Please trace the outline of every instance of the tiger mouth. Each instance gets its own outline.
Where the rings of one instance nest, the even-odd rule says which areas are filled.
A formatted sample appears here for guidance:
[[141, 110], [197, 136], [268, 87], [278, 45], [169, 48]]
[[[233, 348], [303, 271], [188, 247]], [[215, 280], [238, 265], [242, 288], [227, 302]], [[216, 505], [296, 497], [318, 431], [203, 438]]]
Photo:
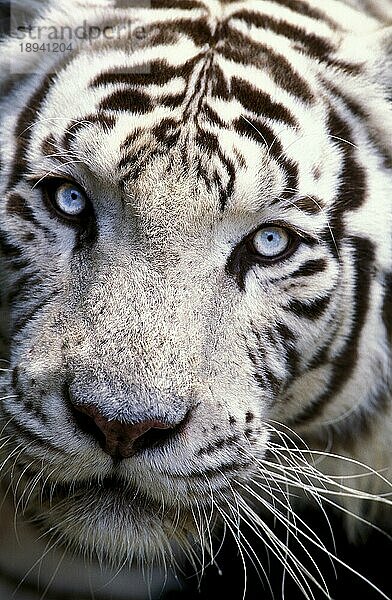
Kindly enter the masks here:
[[189, 504], [179, 501], [175, 504], [160, 502], [133, 482], [125, 481], [116, 475], [109, 475], [102, 478], [87, 481], [67, 482], [57, 482], [53, 485], [45, 486], [41, 493], [42, 504], [46, 504], [49, 511], [57, 505], [61, 505], [64, 509], [71, 508], [75, 504], [85, 507], [85, 515], [89, 515], [92, 505], [96, 509], [102, 510], [108, 515], [133, 514], [139, 517], [143, 515], [155, 517], [163, 521], [170, 521], [181, 514], [183, 520], [188, 521], [191, 514]]
[[125, 498], [134, 502], [142, 502], [152, 504], [154, 501], [144, 493], [135, 485], [130, 482], [126, 482], [116, 475], [109, 475], [102, 478], [89, 480], [66, 482], [56, 482], [52, 488], [47, 486], [43, 489], [42, 494], [43, 499], [54, 501], [71, 499], [85, 494], [88, 495], [92, 493], [114, 496], [118, 499]]

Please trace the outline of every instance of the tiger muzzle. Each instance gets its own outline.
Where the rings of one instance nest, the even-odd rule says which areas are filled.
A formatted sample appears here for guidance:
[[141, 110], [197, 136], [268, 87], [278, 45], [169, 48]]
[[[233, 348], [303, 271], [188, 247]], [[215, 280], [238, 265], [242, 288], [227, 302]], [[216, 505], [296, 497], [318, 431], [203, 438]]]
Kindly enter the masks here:
[[[182, 409], [175, 414], [169, 409], [165, 411], [161, 404], [147, 407], [143, 410], [134, 394], [125, 395], [119, 399], [118, 395], [111, 404], [117, 407], [109, 411], [105, 403], [100, 402], [82, 401], [74, 385], [67, 388], [66, 394], [75, 423], [85, 435], [98, 442], [102, 450], [117, 461], [129, 458], [144, 450], [157, 448], [161, 448], [183, 431], [191, 416], [192, 408], [185, 406], [182, 401]], [[180, 401], [177, 397], [177, 407]]]

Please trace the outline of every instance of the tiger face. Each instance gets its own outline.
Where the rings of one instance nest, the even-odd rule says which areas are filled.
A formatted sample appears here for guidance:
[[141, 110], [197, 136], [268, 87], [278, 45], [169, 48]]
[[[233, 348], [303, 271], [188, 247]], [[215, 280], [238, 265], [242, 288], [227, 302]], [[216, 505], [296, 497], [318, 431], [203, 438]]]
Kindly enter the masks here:
[[[2, 451], [17, 458], [15, 467], [22, 482], [15, 494], [28, 513], [60, 542], [116, 562], [166, 553], [173, 539], [185, 544], [188, 535], [197, 532], [196, 510], [214, 510], [218, 518], [235, 496], [252, 492], [249, 481], [268, 477], [268, 462], [277, 456], [277, 442], [284, 448], [280, 426], [313, 441], [332, 434], [340, 443], [351, 430], [354, 438], [365, 422], [385, 414], [389, 367], [387, 287], [391, 261], [391, 173], [386, 164], [385, 130], [392, 131], [392, 117], [383, 86], [372, 82], [371, 60], [351, 52], [352, 37], [376, 27], [374, 20], [342, 6], [340, 17], [280, 2], [254, 7], [222, 3], [218, 12], [204, 2], [191, 9], [168, 8], [162, 13], [158, 4], [149, 9], [111, 9], [105, 19], [134, 18], [147, 34], [134, 53], [127, 53], [127, 40], [79, 49], [55, 68], [44, 65], [8, 96], [2, 110], [3, 166], [0, 223], [4, 270], [2, 292], [8, 329], [9, 370], [5, 371], [1, 411], [10, 441]], [[346, 32], [342, 24], [348, 15], [356, 15], [357, 30]], [[91, 7], [88, 13], [101, 23], [102, 14]], [[278, 14], [288, 22], [284, 31], [279, 30]], [[346, 90], [351, 86], [357, 96], [356, 106]], [[317, 33], [307, 32], [312, 21]]]

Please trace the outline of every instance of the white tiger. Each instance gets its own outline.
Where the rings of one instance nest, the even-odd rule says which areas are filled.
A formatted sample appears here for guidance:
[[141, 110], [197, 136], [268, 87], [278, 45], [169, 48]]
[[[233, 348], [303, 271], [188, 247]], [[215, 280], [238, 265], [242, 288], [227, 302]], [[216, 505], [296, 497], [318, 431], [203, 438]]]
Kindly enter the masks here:
[[[219, 0], [81, 0], [37, 2], [11, 3], [11, 32], [1, 44], [1, 184], [0, 226], [3, 359], [1, 413], [2, 502], [0, 567], [1, 599], [70, 598], [153, 598], [178, 587], [175, 565], [189, 555], [197, 563], [214, 562], [211, 529], [219, 536], [221, 523], [253, 562], [262, 561], [241, 532], [243, 526], [256, 532], [272, 554], [285, 563], [286, 576], [296, 582], [302, 598], [332, 597], [317, 565], [301, 563], [267, 523], [267, 512], [312, 553], [319, 547], [333, 555], [299, 515], [299, 494], [309, 503], [339, 507], [352, 540], [366, 523], [385, 530], [391, 525], [392, 157], [392, 3], [388, 0], [255, 0], [241, 1]], [[364, 587], [388, 599], [388, 593], [369, 580]]]

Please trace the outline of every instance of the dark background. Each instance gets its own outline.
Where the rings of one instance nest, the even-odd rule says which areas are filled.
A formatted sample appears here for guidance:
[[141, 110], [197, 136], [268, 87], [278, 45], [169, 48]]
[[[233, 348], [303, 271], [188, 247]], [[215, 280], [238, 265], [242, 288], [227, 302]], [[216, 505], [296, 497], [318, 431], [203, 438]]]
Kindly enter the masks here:
[[0, 0], [0, 35], [7, 33], [9, 31], [10, 21], [10, 15], [9, 2], [5, 2], [2, 0]]
[[[363, 533], [368, 541], [354, 545], [348, 542], [344, 532], [343, 524], [338, 515], [328, 514], [334, 533], [337, 556], [369, 579], [385, 593], [387, 597], [392, 598], [392, 542], [389, 537], [372, 530]], [[244, 570], [237, 546], [228, 539], [217, 559], [218, 563], [223, 575], [219, 575], [216, 568], [208, 567], [199, 590], [195, 578], [191, 576], [191, 569], [183, 591], [166, 595], [163, 600], [215, 600], [219, 598], [234, 600], [242, 600], [244, 587]], [[336, 564], [336, 575], [331, 565], [331, 561], [321, 552], [313, 548], [310, 553], [325, 576], [332, 600], [381, 600], [382, 596], [359, 578], [343, 567]], [[271, 556], [269, 565], [265, 548], [255, 537], [247, 533], [247, 537], [251, 542], [266, 569], [275, 600], [282, 600], [281, 584], [283, 575], [282, 567]], [[261, 580], [248, 560], [248, 582], [246, 600], [272, 600], [272, 595], [267, 585]], [[333, 551], [330, 532], [327, 527], [325, 518], [320, 512], [306, 512], [302, 517], [324, 541], [329, 550]], [[285, 600], [304, 600], [304, 596], [290, 579], [286, 577]], [[326, 596], [313, 587], [314, 600], [325, 600]], [[308, 558], [296, 547], [296, 555], [302, 558], [302, 564], [308, 564]], [[283, 538], [285, 532], [279, 532]], [[313, 547], [308, 543], [309, 550]]]

